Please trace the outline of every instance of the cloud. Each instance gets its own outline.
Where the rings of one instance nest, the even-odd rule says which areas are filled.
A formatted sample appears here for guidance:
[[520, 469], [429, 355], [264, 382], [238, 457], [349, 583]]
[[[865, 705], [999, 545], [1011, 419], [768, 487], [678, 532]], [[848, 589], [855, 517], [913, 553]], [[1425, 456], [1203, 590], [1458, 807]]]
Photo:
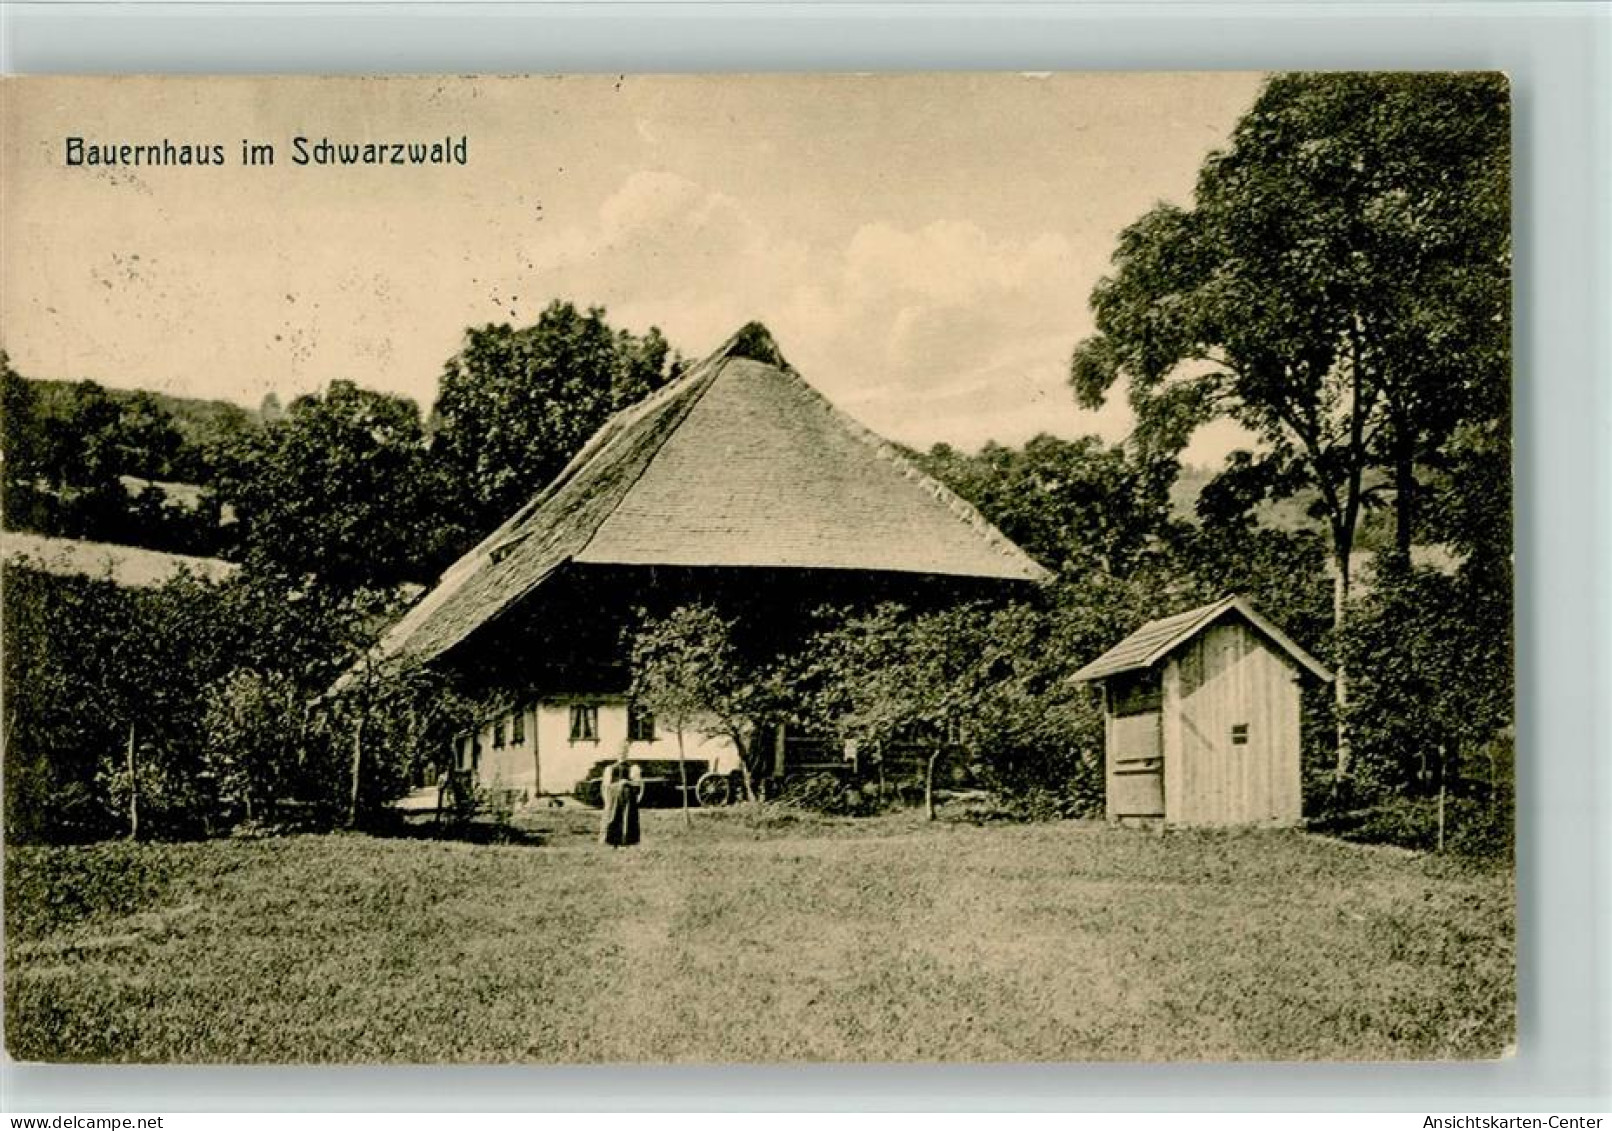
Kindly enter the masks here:
[[864, 225], [853, 235], [845, 253], [845, 279], [853, 293], [865, 295], [896, 294], [921, 297], [937, 304], [958, 306], [998, 293], [1040, 288], [1056, 278], [1071, 257], [1066, 239], [1048, 232], [1027, 241], [994, 241], [971, 221], [939, 220], [911, 232], [883, 223]]
[[786, 353], [821, 390], [878, 430], [913, 444], [944, 440], [974, 446], [992, 437], [1015, 442], [1046, 428], [1063, 432], [1098, 429], [1117, 439], [1115, 413], [1078, 414], [1063, 382], [1068, 353], [1082, 331], [1083, 314], [1074, 252], [1065, 237], [1047, 231], [1024, 238], [996, 237], [971, 221], [946, 218], [907, 228], [890, 221], [861, 224], [837, 244], [810, 244], [763, 224], [740, 199], [676, 173], [643, 170], [629, 175], [601, 202], [589, 223], [554, 233], [541, 257], [571, 295], [606, 304], [615, 322], [640, 330], [654, 323], [691, 354], [707, 350], [748, 319], [758, 318], [772, 327]]
[[970, 221], [944, 220], [908, 229], [886, 222], [861, 226], [840, 249], [828, 249], [814, 280], [785, 299], [781, 321], [800, 335], [822, 370], [806, 368], [807, 374], [877, 429], [916, 444], [940, 440], [975, 445], [989, 438], [1018, 441], [1044, 428], [1066, 433], [1097, 428], [1118, 439], [1110, 414], [1081, 419], [1063, 383], [1068, 354], [1086, 326], [1073, 252], [1065, 238], [1049, 232], [1023, 239], [997, 238]]
[[600, 205], [598, 217], [598, 236], [606, 244], [615, 245], [645, 234], [658, 234], [692, 223], [698, 224], [698, 215], [707, 214], [724, 199], [719, 194], [707, 192], [693, 182], [674, 173], [659, 171], [640, 171], [629, 175], [619, 188]]
[[[697, 357], [751, 318], [770, 325], [786, 354], [821, 391], [879, 433], [922, 448], [939, 441], [974, 449], [989, 440], [1017, 444], [1043, 431], [1068, 436], [1094, 433], [1113, 443], [1128, 435], [1134, 422], [1122, 392], [1095, 412], [1078, 408], [1065, 382], [1073, 345], [1092, 328], [1084, 297], [1090, 257], [1050, 230], [1019, 237], [995, 235], [971, 220], [945, 219], [907, 226], [888, 220], [858, 225], [837, 243], [809, 244], [764, 222], [738, 197], [672, 171], [638, 171], [625, 176], [580, 223], [543, 230], [520, 259], [541, 277], [503, 283], [504, 290], [605, 305], [613, 324], [641, 332], [655, 324], [682, 350]], [[1188, 456], [1213, 459], [1236, 439], [1209, 429]]]

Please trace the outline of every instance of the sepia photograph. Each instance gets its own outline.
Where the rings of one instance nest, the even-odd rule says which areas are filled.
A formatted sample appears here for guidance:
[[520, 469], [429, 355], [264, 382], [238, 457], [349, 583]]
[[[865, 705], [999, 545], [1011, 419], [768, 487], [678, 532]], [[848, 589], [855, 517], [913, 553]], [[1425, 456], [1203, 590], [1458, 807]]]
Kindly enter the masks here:
[[1199, 72], [0, 79], [0, 442], [3, 446], [4, 1047], [16, 1062], [217, 1065], [1475, 1061], [1516, 1054], [1511, 98], [1498, 72]]

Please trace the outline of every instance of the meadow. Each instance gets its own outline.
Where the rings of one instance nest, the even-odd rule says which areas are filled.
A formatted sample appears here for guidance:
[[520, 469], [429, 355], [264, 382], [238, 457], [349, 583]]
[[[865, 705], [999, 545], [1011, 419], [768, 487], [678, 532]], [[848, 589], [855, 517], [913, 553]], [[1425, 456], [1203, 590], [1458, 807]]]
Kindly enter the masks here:
[[5, 1043], [21, 1060], [191, 1063], [917, 1061], [1441, 1059], [1502, 1056], [1515, 1034], [1514, 888], [1510, 868], [1343, 843], [1295, 831], [1153, 833], [1072, 822], [1028, 825], [925, 822], [910, 814], [843, 820], [740, 810], [696, 813], [691, 828], [674, 812], [647, 812], [644, 844], [615, 852], [592, 843], [592, 813], [556, 809], [526, 819], [520, 843], [489, 844], [348, 834], [189, 843], [8, 848], [6, 855]]

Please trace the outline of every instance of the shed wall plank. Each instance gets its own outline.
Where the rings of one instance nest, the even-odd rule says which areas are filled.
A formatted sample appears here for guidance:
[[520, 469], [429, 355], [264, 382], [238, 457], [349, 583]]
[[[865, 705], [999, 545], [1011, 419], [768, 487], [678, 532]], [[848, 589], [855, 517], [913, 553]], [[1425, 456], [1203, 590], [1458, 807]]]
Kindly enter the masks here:
[[[1186, 824], [1288, 823], [1297, 820], [1299, 732], [1297, 670], [1244, 624], [1214, 625], [1181, 649], [1174, 664], [1181, 670], [1178, 721], [1165, 727], [1180, 733], [1179, 764], [1172, 775], [1167, 761], [1167, 779], [1181, 783], [1171, 806], [1172, 820]], [[1247, 725], [1247, 744], [1232, 745], [1232, 728]]]

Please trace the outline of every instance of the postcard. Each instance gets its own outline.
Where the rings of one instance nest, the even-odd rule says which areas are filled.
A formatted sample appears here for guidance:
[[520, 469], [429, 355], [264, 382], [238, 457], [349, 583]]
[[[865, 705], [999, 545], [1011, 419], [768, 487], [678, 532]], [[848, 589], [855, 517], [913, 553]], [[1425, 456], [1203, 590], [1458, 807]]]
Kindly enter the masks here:
[[0, 87], [0, 302], [4, 428], [5, 1042], [16, 1061], [217, 1064], [1456, 1060], [1507, 1056], [1515, 1042], [1509, 87], [1496, 73], [1179, 73], [286, 78], [7, 78]]

